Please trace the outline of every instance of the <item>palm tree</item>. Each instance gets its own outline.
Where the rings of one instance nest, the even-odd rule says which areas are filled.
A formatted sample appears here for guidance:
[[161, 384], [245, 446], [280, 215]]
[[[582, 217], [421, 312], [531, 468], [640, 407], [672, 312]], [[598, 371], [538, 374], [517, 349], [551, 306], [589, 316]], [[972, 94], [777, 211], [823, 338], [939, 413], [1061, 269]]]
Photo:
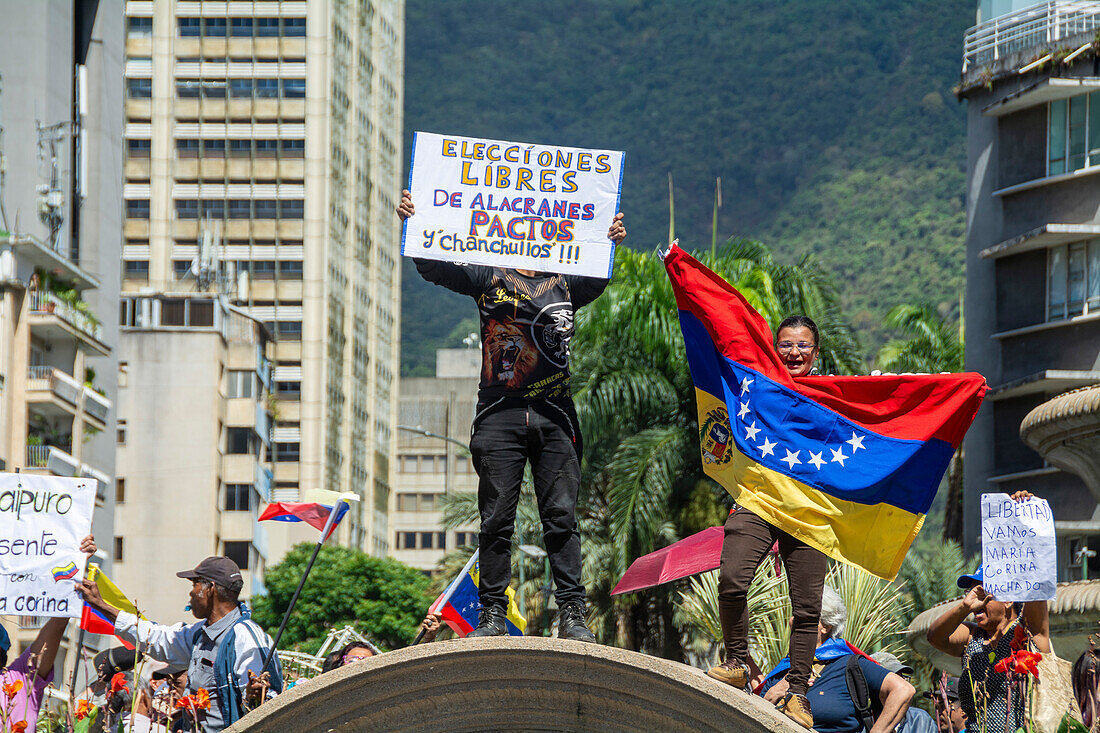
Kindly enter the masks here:
[[[586, 555], [587, 583], [601, 639], [672, 658], [683, 658], [682, 637], [672, 620], [676, 608], [664, 590], [611, 599], [609, 589], [634, 559], [691, 533], [723, 521], [728, 495], [703, 473], [698, 456], [698, 427], [694, 390], [687, 365], [673, 292], [659, 257], [622, 248], [617, 253], [615, 281], [601, 297], [578, 315], [576, 335], [572, 343], [575, 396], [586, 442], [581, 508], [589, 539], [600, 546]], [[732, 240], [712, 253], [695, 253], [703, 263], [735, 285], [773, 327], [788, 313], [810, 313], [822, 329], [822, 363], [829, 372], [850, 373], [860, 367], [858, 344], [840, 313], [836, 291], [809, 258], [794, 265], [778, 265], [764, 245], [746, 240]], [[600, 568], [593, 567], [591, 558], [599, 558]]]
[[[965, 343], [962, 318], [957, 327], [946, 322], [935, 309], [928, 305], [898, 305], [888, 313], [885, 322], [888, 328], [903, 334], [905, 338], [892, 340], [879, 349], [876, 361], [882, 371], [900, 373], [911, 372], [924, 373], [959, 372], [964, 371], [964, 351]], [[961, 446], [953, 456], [947, 472], [948, 489], [944, 514], [943, 539], [962, 543], [963, 497], [963, 450]]]

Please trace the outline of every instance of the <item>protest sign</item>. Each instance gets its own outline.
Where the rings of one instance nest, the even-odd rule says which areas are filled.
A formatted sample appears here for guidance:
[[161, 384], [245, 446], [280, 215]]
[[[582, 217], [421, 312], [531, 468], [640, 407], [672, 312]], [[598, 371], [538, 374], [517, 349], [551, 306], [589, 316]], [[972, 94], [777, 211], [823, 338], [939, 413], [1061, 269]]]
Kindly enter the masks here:
[[401, 254], [421, 258], [607, 278], [611, 276], [615, 245], [606, 235], [618, 210], [625, 153], [621, 152], [550, 146], [415, 132], [409, 183], [416, 214], [404, 222]]
[[82, 539], [90, 533], [96, 490], [96, 479], [0, 473], [0, 614], [64, 617], [80, 617], [83, 604], [71, 581], [83, 579], [85, 556], [79, 549]]
[[1057, 576], [1056, 539], [1052, 513], [1048, 501], [1034, 497], [1018, 503], [1005, 493], [982, 494], [981, 498], [983, 587], [1000, 601], [1020, 601], [1049, 600], [1055, 597]]

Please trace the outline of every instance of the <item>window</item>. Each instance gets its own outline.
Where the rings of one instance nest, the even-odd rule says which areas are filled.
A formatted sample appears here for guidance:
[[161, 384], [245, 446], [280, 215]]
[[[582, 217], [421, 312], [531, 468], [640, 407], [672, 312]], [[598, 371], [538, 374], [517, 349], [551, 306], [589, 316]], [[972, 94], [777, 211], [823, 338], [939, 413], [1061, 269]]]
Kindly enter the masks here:
[[227, 394], [229, 398], [251, 398], [254, 394], [255, 377], [253, 371], [239, 370], [230, 370], [228, 374]]
[[194, 200], [176, 200], [176, 208], [177, 218], [182, 219], [199, 219], [199, 202]]
[[253, 18], [233, 18], [231, 24], [231, 35], [234, 37], [251, 37], [253, 34]]
[[243, 200], [235, 199], [228, 202], [228, 215], [230, 219], [249, 219], [251, 216], [251, 210], [250, 201], [246, 199]]
[[206, 98], [212, 98], [225, 99], [227, 87], [225, 80], [206, 80], [202, 82], [202, 95]]
[[179, 35], [183, 37], [199, 37], [201, 34], [201, 18], [195, 17], [180, 17], [178, 20]]
[[259, 157], [275, 157], [278, 150], [278, 140], [268, 139], [260, 139], [255, 141], [256, 155]]
[[250, 541], [225, 541], [223, 551], [224, 556], [232, 560], [243, 571], [249, 569], [250, 565], [249, 561], [250, 557]]
[[276, 200], [257, 199], [253, 201], [254, 218], [259, 219], [273, 219], [277, 218], [277, 204]]
[[229, 427], [227, 430], [227, 453], [235, 455], [254, 454], [254, 434], [251, 428], [241, 427]]
[[283, 18], [283, 35], [287, 37], [304, 37], [306, 34], [306, 19], [303, 17], [299, 18]]
[[284, 200], [279, 202], [279, 212], [280, 218], [287, 219], [303, 219], [304, 215], [304, 200]]
[[1047, 321], [1054, 321], [1100, 311], [1100, 238], [1084, 242], [1080, 242], [1049, 248], [1048, 255]]
[[227, 511], [251, 511], [251, 499], [252, 487], [248, 484], [225, 484], [225, 496], [224, 509]]
[[209, 219], [224, 219], [226, 215], [226, 202], [223, 200], [203, 200], [201, 203], [202, 217]]
[[177, 326], [181, 327], [186, 325], [186, 318], [187, 304], [185, 299], [163, 299], [161, 302], [161, 326]]
[[420, 549], [437, 549], [441, 550], [445, 549], [445, 533], [441, 532], [420, 532]]
[[255, 18], [255, 35], [258, 37], [275, 37], [279, 36], [279, 18]]
[[258, 98], [278, 98], [278, 79], [261, 78], [255, 80], [255, 96]]
[[262, 280], [269, 280], [274, 279], [275, 271], [275, 261], [271, 260], [255, 260], [251, 262], [251, 271], [253, 279]]
[[150, 17], [131, 17], [127, 19], [127, 35], [130, 37], [150, 37], [152, 34], [153, 19]]
[[281, 397], [285, 397], [296, 400], [300, 399], [301, 393], [301, 383], [298, 381], [280, 381], [275, 383], [276, 393]]
[[146, 260], [124, 260], [124, 277], [132, 279], [148, 279], [149, 275], [149, 262]]
[[397, 510], [402, 511], [413, 512], [417, 511], [417, 494], [409, 494], [399, 493], [397, 496]]
[[173, 268], [173, 273], [176, 280], [184, 280], [190, 272], [191, 265], [191, 261], [185, 260], [174, 260], [172, 264]]
[[126, 205], [127, 217], [133, 219], [149, 219], [150, 213], [150, 204], [149, 200], [127, 200]]
[[420, 502], [419, 511], [428, 512], [436, 511], [437, 507], [437, 495], [432, 493], [420, 494]]
[[295, 260], [278, 261], [279, 275], [280, 279], [291, 279], [300, 280], [303, 276], [303, 262]]
[[283, 98], [300, 99], [305, 97], [306, 83], [304, 79], [284, 79], [282, 83], [283, 85]]
[[478, 533], [472, 532], [456, 532], [455, 537], [455, 541], [456, 547], [478, 547], [479, 536]]
[[195, 327], [212, 327], [214, 318], [214, 305], [212, 301], [190, 300], [188, 302], [190, 316], [188, 325]]
[[201, 81], [192, 79], [177, 79], [176, 84], [177, 95], [181, 98], [198, 98], [201, 93]]
[[208, 37], [225, 37], [227, 34], [227, 19], [223, 18], [204, 18], [204, 35]]
[[417, 457], [410, 455], [404, 455], [399, 457], [400, 472], [405, 473], [417, 473]]
[[127, 139], [127, 151], [130, 158], [146, 158], [150, 157], [151, 149], [151, 141], [148, 139]]
[[397, 544], [399, 549], [416, 549], [416, 532], [397, 532]]
[[285, 157], [304, 157], [305, 141], [303, 140], [293, 139], [295, 140], [282, 140], [281, 145], [282, 155]]
[[125, 503], [125, 479], [120, 477], [121, 478], [116, 478], [116, 496], [115, 498], [116, 504], [121, 504]]
[[199, 152], [200, 145], [200, 141], [196, 139], [176, 139], [176, 148], [178, 157], [184, 158], [197, 157]]
[[231, 79], [229, 82], [230, 95], [235, 98], [250, 98], [253, 93], [253, 83], [251, 79]]
[[226, 140], [203, 140], [203, 157], [225, 157]]
[[233, 139], [229, 141], [229, 152], [232, 157], [247, 157], [251, 154], [252, 148], [252, 141], [249, 139]]
[[117, 563], [123, 561], [124, 557], [124, 538], [117, 536], [114, 539], [114, 559]]
[[126, 420], [118, 418], [117, 422], [116, 441], [118, 445], [126, 445]]
[[471, 469], [470, 460], [468, 456], [457, 456], [455, 462], [455, 472], [462, 474], [470, 473]]
[[280, 321], [276, 323], [276, 334], [278, 339], [289, 341], [300, 341], [302, 334], [302, 325], [301, 321]]
[[296, 442], [290, 443], [275, 443], [276, 457], [276, 462], [298, 462], [300, 454], [300, 444]]
[[434, 456], [419, 456], [419, 472], [426, 473], [431, 473], [435, 471], [434, 464]]
[[136, 79], [127, 79], [127, 94], [130, 99], [146, 99], [151, 98], [152, 88], [152, 78], [138, 78]]
[[1048, 117], [1048, 160], [1047, 175], [1055, 175], [1074, 171], [1089, 165], [1100, 165], [1100, 93], [1094, 93], [1053, 101], [1049, 104]]

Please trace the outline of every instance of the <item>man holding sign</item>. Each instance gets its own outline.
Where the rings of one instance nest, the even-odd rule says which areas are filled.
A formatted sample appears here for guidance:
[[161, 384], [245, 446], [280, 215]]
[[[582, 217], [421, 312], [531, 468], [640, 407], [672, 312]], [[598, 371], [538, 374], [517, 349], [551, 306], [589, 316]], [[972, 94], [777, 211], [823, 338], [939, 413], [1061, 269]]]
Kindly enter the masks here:
[[[961, 657], [963, 669], [959, 684], [959, 697], [967, 717], [967, 730], [1001, 733], [1016, 730], [1026, 722], [1026, 696], [1015, 694], [1009, 702], [1007, 674], [995, 668], [1001, 662], [1030, 643], [1043, 655], [1051, 652], [1047, 598], [1053, 597], [1054, 583], [1037, 575], [1031, 575], [1033, 584], [1048, 590], [1050, 594], [1040, 598], [1028, 593], [1026, 583], [1006, 583], [1002, 576], [1003, 567], [997, 564], [1000, 552], [987, 552], [987, 540], [991, 533], [995, 539], [1007, 533], [1017, 534], [1022, 526], [1026, 535], [1028, 521], [1043, 513], [1050, 519], [1050, 505], [1025, 490], [1010, 496], [998, 495], [997, 510], [988, 509], [994, 504], [983, 500], [983, 564], [973, 574], [961, 576], [957, 584], [967, 592], [962, 600], [949, 608], [932, 624], [927, 633], [928, 643], [942, 652]], [[1023, 520], [1012, 530], [1005, 529], [1006, 523], [1002, 521], [1006, 515], [1018, 516]], [[1002, 599], [995, 596], [989, 589], [995, 585], [1006, 592]], [[987, 581], [986, 574], [997, 575]], [[973, 613], [973, 622], [965, 621]], [[1016, 599], [1030, 598], [1022, 603]]]
[[[599, 213], [609, 222], [602, 253], [607, 259], [626, 236], [622, 213], [617, 213], [617, 183], [613, 197], [587, 205], [527, 203], [525, 197], [492, 199], [497, 210], [484, 226], [478, 205], [468, 217], [472, 248], [463, 252], [460, 246], [439, 259], [425, 247], [407, 249], [424, 279], [475, 299], [479, 308], [482, 342], [482, 368], [478, 404], [472, 426], [471, 453], [479, 478], [480, 540], [479, 623], [468, 637], [507, 635], [505, 593], [511, 578], [510, 556], [516, 509], [525, 466], [530, 461], [559, 610], [559, 638], [595, 642], [585, 622], [585, 592], [581, 579], [581, 552], [575, 512], [580, 480], [581, 435], [569, 388], [568, 360], [575, 310], [595, 300], [610, 282], [610, 259], [595, 267], [589, 255], [597, 243], [575, 244], [580, 254], [561, 249], [562, 258], [541, 256], [549, 236], [576, 235], [582, 228], [571, 226], [570, 212], [581, 218]], [[459, 180], [473, 180], [475, 164], [482, 165], [479, 181], [490, 180], [484, 168], [499, 154], [504, 161], [547, 160], [546, 152], [504, 143], [460, 144], [453, 149], [456, 155], [485, 156], [485, 161], [466, 160]], [[474, 264], [501, 247], [479, 244], [485, 235], [495, 237], [498, 226], [506, 239], [515, 234], [513, 261], [497, 260], [497, 264]], [[581, 173], [572, 169], [555, 173], [572, 193], [598, 201], [600, 192], [587, 190]], [[406, 233], [421, 230], [412, 193], [404, 190], [397, 213], [406, 223]], [[499, 206], [520, 210], [528, 225], [526, 245], [520, 246], [518, 218], [500, 218]], [[582, 164], [571, 149], [570, 165], [600, 170], [609, 163], [590, 150]], [[538, 218], [556, 211], [567, 218], [544, 228]], [[440, 230], [423, 229], [422, 240], [439, 242]], [[424, 180], [425, 189], [443, 189], [445, 180]], [[513, 267], [528, 261], [539, 270]], [[416, 157], [411, 181], [419, 181]], [[563, 273], [598, 272], [597, 277]], [[533, 245], [545, 234], [537, 252]], [[526, 179], [529, 174], [508, 172]], [[443, 156], [449, 150], [442, 141]]]

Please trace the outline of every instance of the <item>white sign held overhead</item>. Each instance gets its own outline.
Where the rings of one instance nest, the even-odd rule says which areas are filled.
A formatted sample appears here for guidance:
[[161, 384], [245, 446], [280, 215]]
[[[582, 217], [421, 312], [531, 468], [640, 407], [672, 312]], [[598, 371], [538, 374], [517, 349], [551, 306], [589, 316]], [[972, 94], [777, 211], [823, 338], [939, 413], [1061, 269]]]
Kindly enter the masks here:
[[82, 580], [86, 557], [80, 550], [81, 540], [90, 533], [97, 483], [95, 479], [0, 473], [0, 614], [59, 617], [80, 617], [83, 603], [72, 582]]
[[625, 154], [620, 151], [581, 149], [416, 132], [409, 183], [416, 214], [405, 221], [402, 238], [402, 254], [411, 257], [605, 278], [611, 277], [615, 246], [606, 234], [618, 210]]
[[1057, 578], [1056, 541], [1052, 511], [1047, 501], [1036, 497], [1016, 502], [1008, 494], [997, 493], [981, 495], [983, 588], [1001, 601], [1024, 601], [1049, 600], [1055, 597]]

